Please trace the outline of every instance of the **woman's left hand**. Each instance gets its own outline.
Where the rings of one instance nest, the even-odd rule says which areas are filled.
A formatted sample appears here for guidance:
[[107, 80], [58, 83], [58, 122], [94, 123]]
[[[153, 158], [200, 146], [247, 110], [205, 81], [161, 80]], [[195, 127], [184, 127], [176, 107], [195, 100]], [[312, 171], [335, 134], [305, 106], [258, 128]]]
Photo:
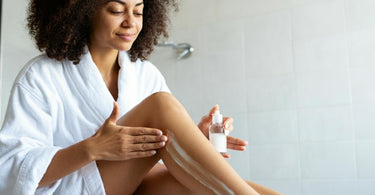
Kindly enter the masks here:
[[[210, 111], [207, 115], [203, 116], [201, 120], [198, 125], [199, 128], [206, 137], [209, 138], [209, 127], [211, 123], [212, 119], [211, 115], [217, 110], [219, 109], [219, 105], [215, 105]], [[245, 147], [248, 143], [244, 140], [230, 136], [227, 136], [227, 148], [229, 149], [241, 151], [245, 150]], [[233, 118], [229, 117], [223, 117], [223, 127], [224, 129], [230, 131], [226, 134], [229, 134], [232, 130], [233, 132]], [[222, 156], [228, 158], [231, 156], [228, 154]]]

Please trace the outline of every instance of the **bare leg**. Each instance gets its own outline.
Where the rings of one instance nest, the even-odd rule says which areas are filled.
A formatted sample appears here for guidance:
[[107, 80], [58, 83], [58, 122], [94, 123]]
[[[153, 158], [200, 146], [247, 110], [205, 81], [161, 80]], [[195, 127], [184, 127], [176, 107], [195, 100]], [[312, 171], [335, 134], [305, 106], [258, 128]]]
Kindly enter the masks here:
[[158, 195], [172, 194], [185, 195], [193, 195], [193, 192], [191, 191], [176, 180], [169, 172], [165, 166], [160, 164], [156, 164], [147, 175], [144, 179], [142, 183], [134, 194], [137, 195], [151, 195], [149, 194]]
[[[211, 194], [218, 192], [223, 194], [228, 193], [223, 187], [228, 189], [234, 194], [257, 194], [230, 166], [211, 145], [191, 119], [181, 104], [170, 94], [161, 92], [154, 94], [147, 98], [118, 121], [118, 125], [131, 126], [140, 126], [157, 128], [162, 130], [167, 134], [170, 139], [167, 145], [164, 149], [159, 150], [159, 156], [122, 162], [98, 161], [99, 170], [102, 176], [105, 187], [109, 195], [119, 193], [126, 194], [133, 193], [140, 184], [145, 176], [159, 158], [162, 158], [172, 176], [189, 189], [198, 194]], [[195, 162], [198, 166], [192, 166]], [[120, 187], [126, 188], [125, 190]]]
[[[169, 172], [165, 166], [160, 164], [156, 164], [150, 171], [144, 179], [140, 186], [138, 188], [134, 195], [147, 195], [151, 194], [156, 195], [174, 194], [183, 195], [193, 195], [193, 192], [191, 191], [176, 180]], [[282, 195], [278, 192], [261, 185], [245, 180], [249, 185], [262, 195]]]

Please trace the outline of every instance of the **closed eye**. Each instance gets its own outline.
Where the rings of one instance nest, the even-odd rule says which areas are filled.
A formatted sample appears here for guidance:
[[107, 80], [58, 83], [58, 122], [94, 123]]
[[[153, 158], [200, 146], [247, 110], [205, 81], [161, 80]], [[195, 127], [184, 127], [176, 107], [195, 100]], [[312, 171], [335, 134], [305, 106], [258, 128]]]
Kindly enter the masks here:
[[110, 11], [111, 13], [116, 14], [121, 14], [125, 12], [120, 11]]

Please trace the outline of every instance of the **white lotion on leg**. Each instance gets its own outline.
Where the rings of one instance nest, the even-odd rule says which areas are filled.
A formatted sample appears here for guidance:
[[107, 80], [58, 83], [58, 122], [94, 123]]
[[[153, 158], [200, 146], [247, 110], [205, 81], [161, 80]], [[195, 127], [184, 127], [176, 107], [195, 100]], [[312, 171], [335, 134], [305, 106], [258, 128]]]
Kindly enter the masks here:
[[174, 132], [167, 130], [167, 134], [169, 138], [168, 143], [165, 148], [168, 152], [173, 160], [183, 169], [184, 169], [186, 173], [191, 175], [192, 177], [212, 191], [214, 194], [227, 195], [234, 195], [234, 192], [230, 188], [226, 186], [224, 182], [217, 178], [211, 173], [196, 161], [188, 154], [184, 151], [180, 145], [175, 137]]

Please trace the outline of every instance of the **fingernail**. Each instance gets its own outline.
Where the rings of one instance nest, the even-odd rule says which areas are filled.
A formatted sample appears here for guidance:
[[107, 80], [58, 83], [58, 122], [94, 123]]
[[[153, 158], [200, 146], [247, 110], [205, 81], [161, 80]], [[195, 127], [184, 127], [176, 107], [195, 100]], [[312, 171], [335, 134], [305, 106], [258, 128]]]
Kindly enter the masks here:
[[162, 131], [157, 131], [157, 135], [162, 135], [163, 134]]
[[161, 141], [167, 141], [167, 137], [166, 136], [162, 136], [161, 139]]
[[152, 155], [156, 154], [156, 151], [154, 150], [149, 153]]
[[165, 144], [165, 142], [160, 142], [159, 144], [160, 146], [164, 146]]

